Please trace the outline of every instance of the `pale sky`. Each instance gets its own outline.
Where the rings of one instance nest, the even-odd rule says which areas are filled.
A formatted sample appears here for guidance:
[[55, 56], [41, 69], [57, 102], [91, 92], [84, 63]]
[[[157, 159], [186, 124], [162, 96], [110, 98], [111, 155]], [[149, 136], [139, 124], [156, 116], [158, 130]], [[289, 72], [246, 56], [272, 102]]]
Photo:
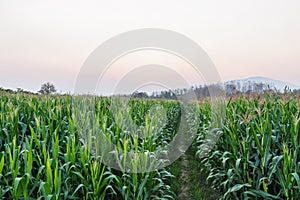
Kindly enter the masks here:
[[108, 1], [49, 1], [28, 1], [0, 0], [0, 87], [15, 89], [19, 87], [33, 91], [38, 91], [42, 83], [49, 81], [54, 83], [58, 90], [64, 92], [73, 91], [77, 76], [82, 65], [90, 53], [103, 42], [115, 35], [128, 31], [141, 28], [159, 28], [172, 30], [185, 35], [199, 44], [207, 53], [214, 62], [223, 81], [238, 79], [254, 76], [264, 76], [300, 85], [300, 0], [236, 0], [218, 1], [214, 0], [204, 1], [196, 0], [190, 1], [158, 0], [144, 1], [140, 0]]

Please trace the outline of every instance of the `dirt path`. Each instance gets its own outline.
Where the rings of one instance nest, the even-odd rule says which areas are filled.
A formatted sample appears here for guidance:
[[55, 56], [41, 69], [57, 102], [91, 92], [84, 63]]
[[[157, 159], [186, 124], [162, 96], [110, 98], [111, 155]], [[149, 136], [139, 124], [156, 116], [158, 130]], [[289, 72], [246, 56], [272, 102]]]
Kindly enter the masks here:
[[180, 200], [189, 200], [190, 198], [189, 192], [190, 186], [189, 188], [190, 181], [189, 170], [187, 156], [186, 154], [187, 153], [183, 154], [181, 158], [182, 160], [182, 165], [180, 179], [182, 183], [181, 187], [181, 191], [177, 199]]

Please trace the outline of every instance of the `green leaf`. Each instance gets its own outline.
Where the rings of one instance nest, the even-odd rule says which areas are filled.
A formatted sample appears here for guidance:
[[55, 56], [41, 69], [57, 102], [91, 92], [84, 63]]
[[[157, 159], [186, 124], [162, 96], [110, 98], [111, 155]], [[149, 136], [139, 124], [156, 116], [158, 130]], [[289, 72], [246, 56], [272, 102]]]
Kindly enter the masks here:
[[19, 197], [22, 193], [24, 188], [24, 184], [23, 177], [17, 177], [16, 179], [15, 177], [14, 184], [14, 190], [15, 198], [18, 199], [19, 199]]
[[248, 194], [254, 197], [261, 197], [263, 199], [271, 198], [274, 199], [282, 199], [278, 197], [280, 196], [276, 196], [260, 190], [250, 190], [245, 192], [244, 193], [244, 194]]
[[228, 190], [224, 195], [225, 197], [229, 195], [231, 193], [237, 192], [238, 191], [245, 187], [251, 187], [251, 185], [249, 184], [237, 184], [232, 187], [228, 189]]
[[300, 179], [298, 173], [292, 173], [292, 175], [295, 179], [297, 183], [298, 187], [298, 190], [300, 190]]
[[2, 172], [4, 165], [4, 156], [3, 154], [0, 162], [0, 174], [2, 174]]
[[149, 176], [149, 174], [147, 174], [144, 179], [142, 183], [140, 184], [138, 193], [137, 198], [138, 200], [142, 195], [142, 193], [148, 180]]
[[81, 184], [80, 185], [79, 184], [73, 193], [72, 196], [73, 198], [74, 196], [80, 188], [85, 187], [83, 186], [85, 185]]

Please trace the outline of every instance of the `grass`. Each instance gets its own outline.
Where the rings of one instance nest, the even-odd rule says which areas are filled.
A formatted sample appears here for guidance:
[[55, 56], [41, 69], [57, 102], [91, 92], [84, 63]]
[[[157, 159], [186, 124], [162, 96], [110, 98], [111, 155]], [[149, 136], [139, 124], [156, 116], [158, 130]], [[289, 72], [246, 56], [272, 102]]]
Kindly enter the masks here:
[[200, 159], [195, 158], [195, 154], [196, 152], [195, 148], [192, 147], [191, 146], [187, 152], [187, 158], [189, 162], [189, 173], [191, 178], [190, 185], [191, 186], [189, 192], [192, 200], [214, 200], [220, 198], [221, 194], [217, 190], [213, 190], [210, 185], [206, 180], [208, 176], [209, 175], [201, 171], [202, 167], [200, 163]]

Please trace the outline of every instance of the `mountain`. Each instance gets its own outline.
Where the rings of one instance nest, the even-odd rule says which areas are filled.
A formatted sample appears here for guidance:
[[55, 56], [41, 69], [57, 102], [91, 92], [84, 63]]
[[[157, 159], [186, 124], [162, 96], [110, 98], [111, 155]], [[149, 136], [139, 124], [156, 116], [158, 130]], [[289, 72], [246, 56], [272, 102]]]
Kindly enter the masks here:
[[291, 90], [293, 91], [295, 89], [300, 89], [300, 86], [298, 86], [294, 84], [289, 83], [278, 80], [276, 80], [264, 77], [258, 77], [250, 77], [245, 79], [235, 80], [228, 81], [224, 83], [224, 86], [234, 85], [236, 86], [238, 90], [242, 91], [243, 90], [247, 90], [248, 87], [250, 87], [250, 85], [255, 85], [262, 84], [270, 89], [280, 91], [278, 92], [282, 92], [284, 91], [286, 87]]

